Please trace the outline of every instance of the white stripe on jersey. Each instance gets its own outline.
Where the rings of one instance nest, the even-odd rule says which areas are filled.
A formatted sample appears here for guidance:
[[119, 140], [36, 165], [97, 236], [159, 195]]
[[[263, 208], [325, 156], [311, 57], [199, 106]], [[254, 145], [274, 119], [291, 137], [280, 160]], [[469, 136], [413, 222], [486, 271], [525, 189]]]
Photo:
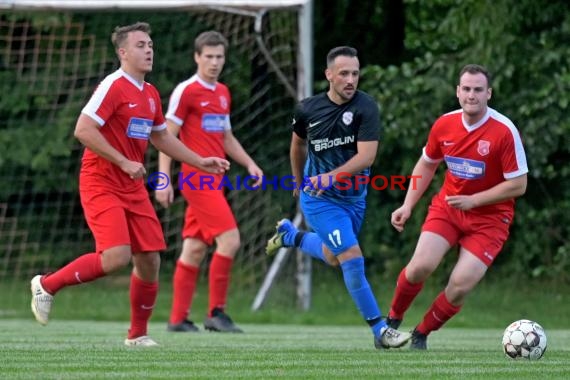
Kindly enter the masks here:
[[431, 158], [427, 155], [425, 145], [422, 150], [422, 158], [429, 163], [439, 163], [444, 160], [443, 159], [443, 158], [435, 160]]
[[183, 121], [175, 115], [176, 110], [178, 109], [181, 97], [183, 92], [187, 86], [193, 83], [198, 80], [198, 76], [196, 74], [184, 81], [179, 83], [175, 88], [171, 95], [167, 112], [165, 117], [173, 122], [180, 127], [183, 123]]
[[100, 126], [104, 125], [106, 121], [99, 117], [96, 112], [100, 107], [104, 99], [110, 88], [115, 81], [123, 76], [123, 71], [120, 69], [106, 76], [96, 89], [90, 99], [81, 112], [95, 120]]
[[508, 173], [503, 173], [504, 179], [511, 179], [528, 173], [528, 168], [524, 148], [518, 130], [509, 118], [495, 110], [489, 107], [490, 112], [490, 116], [503, 124], [508, 128], [512, 136], [514, 144], [516, 161], [519, 169], [516, 171]]
[[167, 127], [166, 123], [162, 123], [162, 124], [155, 126], [152, 127], [152, 131], [160, 131], [166, 129]]

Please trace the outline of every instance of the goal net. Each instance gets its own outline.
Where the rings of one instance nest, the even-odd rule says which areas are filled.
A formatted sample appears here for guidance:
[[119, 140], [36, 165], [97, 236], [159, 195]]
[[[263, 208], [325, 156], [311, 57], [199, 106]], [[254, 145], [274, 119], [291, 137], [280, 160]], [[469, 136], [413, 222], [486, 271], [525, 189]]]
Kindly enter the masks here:
[[[98, 83], [119, 66], [110, 42], [110, 34], [115, 26], [141, 21], [150, 22], [155, 49], [154, 69], [146, 80], [156, 85], [162, 95], [164, 109], [175, 85], [195, 72], [192, 50], [194, 37], [203, 30], [215, 29], [227, 37], [230, 44], [225, 67], [220, 80], [229, 86], [233, 97], [232, 124], [236, 136], [269, 176], [289, 175], [288, 151], [290, 138], [289, 121], [295, 102], [308, 95], [312, 65], [309, 44], [302, 41], [302, 14], [304, 1], [119, 1], [66, 1], [2, 0], [0, 6], [0, 182], [0, 282], [19, 282], [28, 280], [35, 274], [54, 270], [82, 254], [94, 250], [93, 238], [84, 220], [78, 194], [78, 171], [83, 148], [72, 135], [76, 119]], [[232, 289], [252, 291], [259, 288], [271, 262], [265, 255], [264, 246], [278, 219], [295, 216], [296, 206], [289, 191], [271, 188], [261, 191], [234, 190], [227, 193], [240, 227], [243, 244], [234, 264]], [[180, 251], [184, 201], [178, 195], [174, 204], [166, 211], [157, 206], [168, 246], [163, 258], [163, 273], [170, 274]], [[157, 152], [150, 147], [147, 159], [147, 173], [157, 171]], [[248, 174], [234, 164], [229, 177]], [[287, 264], [285, 271], [296, 271]], [[285, 300], [291, 296], [280, 291]]]

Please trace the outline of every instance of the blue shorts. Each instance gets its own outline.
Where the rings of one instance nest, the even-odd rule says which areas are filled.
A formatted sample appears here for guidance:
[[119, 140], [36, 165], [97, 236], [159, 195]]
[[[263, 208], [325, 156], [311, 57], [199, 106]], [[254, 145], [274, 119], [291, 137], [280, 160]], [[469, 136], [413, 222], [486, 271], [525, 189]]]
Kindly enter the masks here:
[[344, 204], [338, 203], [326, 198], [313, 196], [301, 191], [300, 199], [301, 201], [300, 205], [308, 225], [316, 232], [323, 242], [333, 253], [336, 256], [346, 251], [350, 248], [358, 244], [358, 235], [364, 218], [366, 203], [364, 199], [360, 201], [348, 204]]

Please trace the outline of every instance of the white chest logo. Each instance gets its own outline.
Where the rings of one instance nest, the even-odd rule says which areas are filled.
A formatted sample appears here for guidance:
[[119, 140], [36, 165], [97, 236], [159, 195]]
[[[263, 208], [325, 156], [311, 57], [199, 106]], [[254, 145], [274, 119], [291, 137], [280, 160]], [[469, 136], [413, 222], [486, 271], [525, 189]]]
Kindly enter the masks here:
[[352, 123], [353, 119], [353, 113], [349, 111], [343, 113], [342, 118], [343, 123], [348, 126], [349, 125]]
[[479, 140], [478, 145], [477, 151], [481, 156], [485, 156], [489, 154], [490, 150], [490, 142], [485, 140]]
[[228, 108], [228, 102], [225, 96], [220, 96], [219, 98], [221, 107], [225, 110], [226, 109]]

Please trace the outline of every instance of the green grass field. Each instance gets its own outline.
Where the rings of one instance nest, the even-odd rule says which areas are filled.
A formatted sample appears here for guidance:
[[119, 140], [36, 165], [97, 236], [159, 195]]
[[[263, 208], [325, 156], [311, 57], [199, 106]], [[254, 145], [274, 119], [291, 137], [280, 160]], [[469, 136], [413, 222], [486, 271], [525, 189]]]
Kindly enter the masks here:
[[0, 378], [5, 379], [155, 379], [200, 378], [262, 379], [283, 378], [316, 379], [449, 379], [568, 379], [570, 375], [568, 363], [570, 356], [570, 330], [548, 330], [549, 346], [544, 357], [538, 361], [514, 360], [506, 358], [501, 351], [500, 342], [502, 330], [447, 328], [433, 334], [428, 341], [430, 349], [426, 352], [411, 351], [407, 348], [380, 351], [373, 348], [371, 335], [365, 326], [315, 326], [242, 324], [246, 334], [224, 334], [204, 332], [175, 334], [166, 332], [163, 323], [151, 323], [149, 334], [161, 344], [154, 348], [129, 348], [122, 345], [126, 322], [54, 321], [44, 328], [32, 320], [8, 319], [0, 321]]
[[[278, 378], [321, 379], [507, 379], [570, 379], [570, 289], [566, 286], [526, 281], [518, 285], [501, 282], [491, 276], [471, 294], [463, 310], [442, 329], [428, 337], [428, 352], [415, 352], [407, 349], [380, 351], [374, 349], [370, 331], [361, 320], [336, 271], [320, 271], [314, 282], [312, 308], [308, 311], [300, 311], [276, 289], [267, 305], [257, 312], [250, 311], [253, 293], [236, 290], [229, 299], [230, 314], [246, 334], [231, 335], [203, 332], [196, 334], [172, 334], [165, 331], [171, 300], [170, 278], [165, 274], [148, 333], [160, 343], [160, 347], [149, 349], [132, 349], [123, 346], [129, 319], [128, 276], [111, 276], [89, 285], [68, 288], [57, 294], [49, 326], [43, 327], [35, 323], [30, 308], [29, 281], [0, 281], [0, 379], [160, 379], [193, 378], [269, 379]], [[548, 336], [548, 350], [541, 360], [534, 362], [509, 360], [503, 355], [500, 342], [503, 330], [510, 322], [522, 318], [533, 319], [542, 324]], [[407, 314], [402, 330], [410, 330], [419, 320], [441, 288], [441, 284], [431, 282], [423, 291]], [[194, 302], [192, 318], [201, 326], [207, 303], [206, 285], [201, 283]], [[372, 279], [381, 307], [385, 310], [393, 289], [393, 282]]]

